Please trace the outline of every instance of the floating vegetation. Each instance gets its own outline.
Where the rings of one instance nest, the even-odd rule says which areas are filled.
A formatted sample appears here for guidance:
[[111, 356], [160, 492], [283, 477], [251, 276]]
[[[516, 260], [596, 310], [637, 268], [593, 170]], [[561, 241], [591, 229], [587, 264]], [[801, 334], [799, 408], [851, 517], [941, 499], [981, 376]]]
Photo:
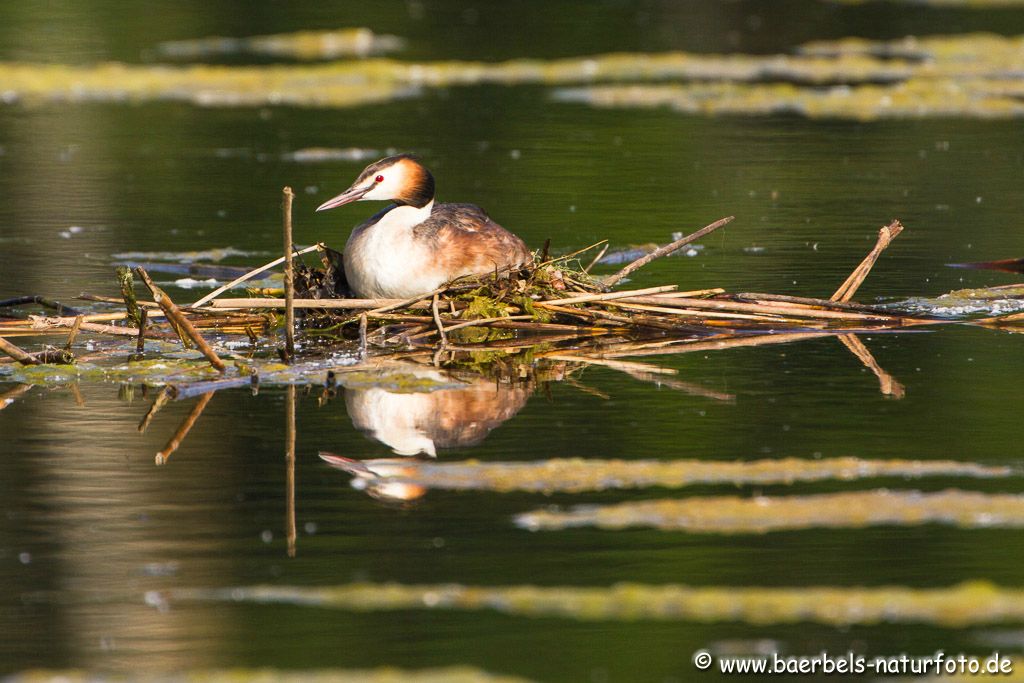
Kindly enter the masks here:
[[405, 670], [389, 667], [367, 670], [318, 669], [295, 671], [269, 669], [187, 670], [176, 673], [150, 673], [135, 671], [129, 677], [78, 670], [33, 670], [20, 672], [4, 677], [8, 683], [121, 683], [129, 681], [141, 683], [236, 683], [243, 681], [250, 683], [507, 683], [530, 683], [527, 679], [514, 676], [491, 674], [469, 666], [450, 667], [418, 670]]
[[[380, 58], [313, 65], [186, 66], [109, 64], [76, 66], [12, 63], [0, 64], [4, 102], [181, 100], [204, 106], [236, 106], [281, 105], [323, 107], [351, 107], [414, 95], [424, 88], [484, 84], [587, 85], [556, 92], [556, 99], [606, 107], [666, 107], [686, 113], [710, 115], [762, 115], [783, 113], [864, 120], [883, 118], [963, 116], [986, 118], [1024, 117], [1024, 39], [985, 33], [892, 41], [847, 40], [808, 43], [793, 55], [710, 55], [681, 53], [619, 53], [551, 60], [519, 59], [493, 63], [449, 61], [412, 63]], [[180, 52], [197, 54], [263, 49], [268, 54], [321, 55], [328, 51], [328, 34], [295, 34], [237, 39], [215, 39], [176, 44]], [[378, 37], [354, 39], [355, 43], [372, 45]]]
[[918, 478], [931, 476], [993, 478], [1020, 475], [1010, 467], [944, 460], [869, 460], [851, 457], [812, 460], [796, 458], [768, 459], [747, 462], [694, 460], [608, 460], [573, 458], [520, 462], [481, 462], [474, 460], [455, 462], [437, 462], [402, 459], [353, 460], [327, 453], [320, 453], [325, 461], [348, 472], [368, 485], [412, 484], [434, 489], [539, 492], [543, 493], [596, 491], [653, 487], [674, 488], [706, 484], [763, 485], [832, 480], [846, 481], [882, 477]]
[[573, 618], [577, 620], [730, 622], [770, 625], [810, 622], [839, 627], [883, 623], [915, 623], [954, 627], [1024, 621], [1024, 590], [999, 587], [986, 582], [968, 582], [949, 587], [925, 589], [902, 587], [825, 587], [769, 588], [737, 586], [694, 587], [676, 584], [658, 585], [623, 583], [607, 587], [544, 586], [469, 586], [458, 584], [421, 585], [356, 583], [330, 587], [310, 587], [269, 585], [216, 589], [188, 589], [169, 592], [172, 600], [226, 601], [314, 606], [355, 611], [430, 610], [491, 610], [516, 616]]
[[[1012, 118], [1024, 116], [1024, 38], [982, 34], [971, 34], [890, 41], [873, 41], [858, 39], [812, 42], [800, 48], [792, 73], [751, 80], [721, 75], [701, 82], [590, 87], [557, 91], [556, 97], [563, 101], [583, 102], [598, 107], [664, 107], [685, 113], [709, 115], [749, 115], [794, 114], [815, 118], [847, 118], [862, 119], [964, 116], [982, 118]], [[831, 77], [818, 80], [832, 86], [824, 88], [804, 87], [812, 82], [802, 70], [806, 68], [824, 75], [830, 69], [817, 63], [803, 65], [799, 57], [837, 61], [833, 64]], [[850, 68], [847, 58], [877, 60]]]
[[375, 59], [367, 62], [338, 63], [314, 66], [226, 66], [204, 65], [179, 66], [108, 63], [89, 66], [77, 66], [11, 63], [0, 64], [0, 81], [3, 85], [0, 101], [7, 103], [82, 102], [138, 102], [160, 100], [187, 102], [199, 106], [219, 107], [279, 105], [342, 108], [388, 101], [416, 94], [417, 88], [389, 76], [386, 69], [382, 75]]
[[329, 60], [348, 57], [365, 57], [390, 53], [402, 49], [404, 41], [394, 35], [378, 34], [367, 28], [353, 28], [328, 31], [310, 31], [236, 38], [228, 37], [212, 37], [190, 40], [161, 42], [157, 47], [158, 54], [163, 57], [179, 60], [204, 60], [213, 57], [247, 54], [303, 60]]
[[312, 148], [305, 148], [282, 154], [281, 158], [286, 161], [298, 163], [316, 163], [336, 161], [367, 161], [395, 153], [390, 150], [385, 153], [375, 149], [359, 148], [352, 147], [344, 148], [310, 147]]
[[237, 257], [258, 257], [265, 256], [268, 252], [243, 250], [230, 246], [226, 247], [194, 251], [170, 252], [166, 251], [144, 252], [140, 251], [115, 253], [111, 256], [116, 260], [151, 261], [164, 261], [180, 263], [192, 263], [202, 261], [218, 262], [228, 258]]
[[666, 108], [682, 113], [714, 116], [794, 114], [811, 118], [854, 119], [864, 121], [887, 118], [961, 117], [982, 118], [1018, 118], [1024, 116], [1024, 82], [1004, 80], [948, 80], [925, 79], [905, 81], [893, 86], [869, 85], [852, 86], [843, 85], [820, 89], [802, 87], [789, 83], [751, 84], [729, 83], [700, 83], [661, 85], [606, 86], [560, 90], [555, 94], [558, 101], [579, 102], [602, 108]]
[[605, 529], [621, 529], [633, 527], [650, 527], [662, 530], [702, 533], [744, 534], [815, 528], [859, 528], [883, 525], [909, 526], [930, 523], [946, 524], [963, 528], [1024, 528], [1024, 495], [988, 494], [953, 489], [934, 493], [880, 489], [871, 491], [782, 497], [762, 496], [747, 498], [732, 496], [699, 497], [677, 500], [657, 500], [594, 506], [578, 506], [565, 510], [540, 510], [518, 515], [515, 521], [518, 526], [531, 530], [558, 530], [576, 527], [592, 526]]

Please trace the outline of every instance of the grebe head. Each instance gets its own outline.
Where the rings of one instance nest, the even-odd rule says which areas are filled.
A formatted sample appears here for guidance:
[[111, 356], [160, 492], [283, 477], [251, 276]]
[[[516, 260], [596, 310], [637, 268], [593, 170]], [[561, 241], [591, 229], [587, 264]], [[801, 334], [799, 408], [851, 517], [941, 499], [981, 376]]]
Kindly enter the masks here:
[[388, 200], [401, 204], [422, 208], [434, 199], [434, 180], [429, 170], [425, 168], [415, 156], [408, 154], [402, 154], [382, 159], [366, 167], [352, 184], [350, 188], [319, 206], [316, 211], [328, 210], [354, 201], [377, 200]]

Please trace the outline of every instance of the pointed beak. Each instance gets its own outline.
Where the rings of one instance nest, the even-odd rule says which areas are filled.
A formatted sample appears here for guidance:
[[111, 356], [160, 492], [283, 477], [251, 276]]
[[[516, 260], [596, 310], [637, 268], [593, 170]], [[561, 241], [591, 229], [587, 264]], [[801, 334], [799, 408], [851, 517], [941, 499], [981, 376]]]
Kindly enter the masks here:
[[318, 212], [328, 210], [360, 199], [372, 188], [372, 184], [370, 187], [360, 188], [350, 188], [320, 205], [315, 211]]

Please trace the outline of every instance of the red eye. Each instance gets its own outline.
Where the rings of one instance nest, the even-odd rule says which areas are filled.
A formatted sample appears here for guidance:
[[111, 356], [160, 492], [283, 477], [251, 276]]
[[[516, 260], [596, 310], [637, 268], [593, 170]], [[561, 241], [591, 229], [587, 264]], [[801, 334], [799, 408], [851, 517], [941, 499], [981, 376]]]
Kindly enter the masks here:
[[378, 183], [379, 183], [383, 182], [384, 178], [384, 176], [382, 175], [377, 175], [375, 178], [375, 182]]

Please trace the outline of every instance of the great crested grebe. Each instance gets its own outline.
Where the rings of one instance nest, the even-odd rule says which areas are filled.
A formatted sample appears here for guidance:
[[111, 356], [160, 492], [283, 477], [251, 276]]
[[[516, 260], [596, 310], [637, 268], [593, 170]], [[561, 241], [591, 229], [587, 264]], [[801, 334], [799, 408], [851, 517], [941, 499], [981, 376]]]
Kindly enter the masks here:
[[366, 167], [347, 190], [319, 206], [318, 212], [356, 201], [389, 200], [394, 203], [355, 228], [348, 239], [344, 253], [345, 274], [349, 285], [356, 296], [363, 298], [407, 298], [430, 292], [457, 277], [517, 268], [531, 262], [533, 256], [522, 240], [493, 221], [480, 207], [470, 204], [445, 203], [435, 204], [435, 185], [433, 175], [412, 155], [401, 154], [385, 158]]

